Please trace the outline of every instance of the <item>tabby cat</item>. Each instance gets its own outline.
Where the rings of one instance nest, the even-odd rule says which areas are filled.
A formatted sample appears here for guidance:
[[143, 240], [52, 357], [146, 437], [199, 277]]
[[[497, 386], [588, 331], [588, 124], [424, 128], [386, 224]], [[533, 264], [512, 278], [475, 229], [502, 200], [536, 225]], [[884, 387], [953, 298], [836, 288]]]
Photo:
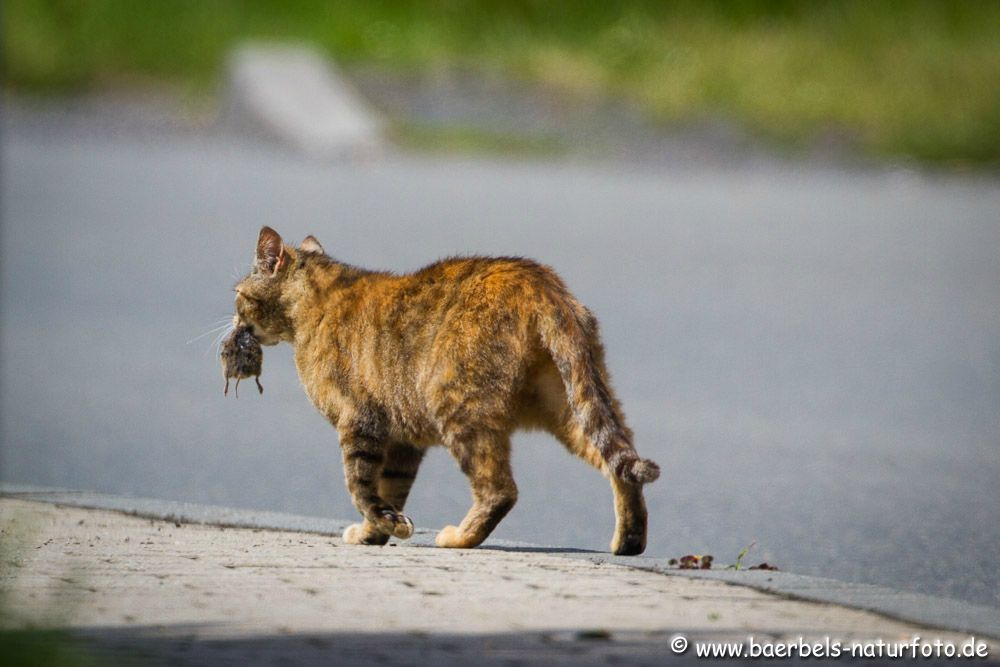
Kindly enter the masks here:
[[259, 232], [254, 269], [236, 287], [234, 326], [246, 330], [263, 345], [291, 342], [300, 379], [311, 402], [338, 430], [348, 491], [364, 522], [350, 526], [342, 537], [349, 544], [385, 544], [391, 536], [410, 538], [414, 524], [401, 513], [427, 447], [438, 443], [446, 446], [470, 481], [474, 503], [459, 526], [447, 526], [436, 535], [437, 546], [469, 549], [480, 544], [515, 504], [517, 492], [510, 465], [510, 436], [517, 428], [548, 430], [572, 452], [608, 476], [614, 492], [616, 523], [611, 549], [616, 554], [638, 555], [646, 547], [647, 515], [641, 487], [659, 477], [658, 465], [637, 455], [620, 406], [611, 389], [594, 316], [572, 296], [553, 270], [524, 258], [455, 258], [434, 263], [408, 276], [364, 270], [332, 259], [312, 235], [297, 248], [286, 246], [277, 232], [266, 226]]

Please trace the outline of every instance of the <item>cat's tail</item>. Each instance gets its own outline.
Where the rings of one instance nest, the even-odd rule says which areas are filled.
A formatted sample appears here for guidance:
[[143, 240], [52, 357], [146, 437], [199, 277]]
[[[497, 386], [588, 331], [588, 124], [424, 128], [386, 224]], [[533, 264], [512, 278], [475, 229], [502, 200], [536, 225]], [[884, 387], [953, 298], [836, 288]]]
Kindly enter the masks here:
[[568, 401], [575, 420], [586, 438], [598, 451], [604, 460], [611, 475], [625, 482], [643, 484], [655, 481], [660, 475], [659, 466], [653, 461], [639, 457], [632, 443], [631, 431], [625, 426], [620, 409], [610, 390], [603, 362], [603, 349], [600, 342], [596, 318], [564, 289], [544, 301], [538, 319], [538, 329], [543, 344], [550, 353], [563, 380]]

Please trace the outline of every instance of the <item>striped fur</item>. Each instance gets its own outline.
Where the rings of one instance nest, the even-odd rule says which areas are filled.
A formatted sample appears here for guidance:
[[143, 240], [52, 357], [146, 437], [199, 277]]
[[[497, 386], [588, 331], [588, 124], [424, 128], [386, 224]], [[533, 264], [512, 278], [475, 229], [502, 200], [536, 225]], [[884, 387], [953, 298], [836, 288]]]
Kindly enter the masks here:
[[616, 525], [612, 546], [614, 553], [637, 554], [645, 548], [647, 515], [641, 488], [660, 474], [656, 464], [638, 456], [609, 380], [595, 317], [572, 296], [553, 270], [523, 258], [457, 258], [440, 261], [408, 276], [367, 271], [333, 260], [311, 236], [298, 248], [285, 246], [275, 231], [265, 227], [260, 233], [255, 270], [236, 286], [236, 326], [246, 326], [263, 345], [291, 342], [301, 382], [312, 403], [338, 429], [348, 490], [364, 521], [345, 532], [345, 542], [383, 545], [392, 534], [403, 539], [412, 533], [412, 523], [402, 512], [425, 449], [438, 443], [448, 448], [470, 480], [474, 504], [459, 526], [448, 526], [436, 537], [439, 546], [469, 548], [481, 543], [516, 503], [517, 491], [510, 468], [510, 435], [519, 428], [541, 428], [554, 434], [569, 450], [609, 476], [615, 496]]

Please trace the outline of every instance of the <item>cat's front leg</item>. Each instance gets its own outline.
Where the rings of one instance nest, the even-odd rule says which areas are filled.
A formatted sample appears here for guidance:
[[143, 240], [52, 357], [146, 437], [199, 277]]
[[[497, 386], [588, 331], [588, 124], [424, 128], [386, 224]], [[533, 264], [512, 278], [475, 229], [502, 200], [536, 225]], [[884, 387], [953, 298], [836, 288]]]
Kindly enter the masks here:
[[357, 545], [374, 545], [381, 546], [388, 542], [390, 535], [380, 531], [373, 525], [366, 520], [362, 522], [350, 525], [343, 531], [342, 538], [346, 544]]
[[379, 495], [398, 511], [403, 510], [426, 450], [406, 443], [394, 443], [389, 446], [383, 468], [382, 468], [378, 487]]
[[[412, 485], [426, 450], [404, 443], [393, 443], [388, 448], [379, 478], [378, 489], [379, 496], [399, 512], [403, 510]], [[349, 544], [383, 545], [388, 542], [390, 535], [379, 530], [375, 525], [366, 520], [362, 523], [350, 525], [343, 534], [344, 541]]]
[[354, 505], [364, 518], [364, 522], [350, 526], [344, 533], [343, 540], [350, 544], [384, 544], [391, 535], [405, 540], [413, 535], [413, 522], [379, 495], [378, 485], [385, 462], [388, 442], [351, 429], [340, 429], [340, 439], [344, 462], [345, 480]]

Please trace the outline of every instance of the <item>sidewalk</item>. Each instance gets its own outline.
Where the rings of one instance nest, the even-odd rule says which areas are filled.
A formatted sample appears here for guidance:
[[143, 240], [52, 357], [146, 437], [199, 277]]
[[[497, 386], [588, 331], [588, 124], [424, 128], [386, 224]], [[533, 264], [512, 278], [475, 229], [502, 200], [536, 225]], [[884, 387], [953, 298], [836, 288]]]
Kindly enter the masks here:
[[[455, 552], [401, 544], [382, 547], [348, 547], [335, 537], [302, 532], [214, 526], [147, 519], [105, 510], [86, 509], [0, 497], [3, 558], [0, 574], [5, 612], [0, 624], [8, 628], [53, 627], [69, 629], [100, 655], [145, 657], [155, 663], [208, 664], [251, 661], [290, 664], [491, 664], [554, 662], [581, 664], [676, 662], [669, 641], [681, 633], [692, 643], [704, 640], [745, 641], [750, 634], [762, 641], [812, 639], [909, 641], [914, 636], [963, 644], [970, 635], [930, 629], [843, 606], [796, 600], [719, 581], [638, 570], [585, 557], [569, 558], [540, 549], [496, 547]], [[991, 640], [990, 656], [1000, 656], [1000, 643]], [[683, 661], [698, 662], [691, 649]]]

